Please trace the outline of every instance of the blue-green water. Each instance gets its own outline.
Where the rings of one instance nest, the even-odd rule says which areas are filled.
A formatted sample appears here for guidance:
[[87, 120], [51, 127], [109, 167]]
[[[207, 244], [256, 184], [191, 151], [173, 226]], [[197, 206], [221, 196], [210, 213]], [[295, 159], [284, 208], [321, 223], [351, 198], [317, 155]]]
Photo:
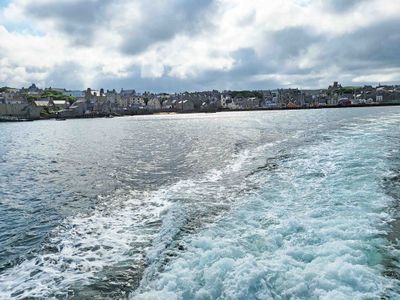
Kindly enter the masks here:
[[400, 260], [399, 242], [400, 152], [400, 107], [373, 108], [151, 116], [85, 120], [49, 121], [15, 124], [0, 124], [0, 299], [64, 298], [73, 299], [392, 299], [399, 298]]

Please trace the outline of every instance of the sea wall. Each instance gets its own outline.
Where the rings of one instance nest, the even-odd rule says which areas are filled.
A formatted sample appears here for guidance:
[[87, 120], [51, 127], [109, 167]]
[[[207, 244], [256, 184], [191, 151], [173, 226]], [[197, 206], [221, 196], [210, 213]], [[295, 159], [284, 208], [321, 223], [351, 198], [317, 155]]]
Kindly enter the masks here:
[[42, 108], [32, 106], [28, 104], [0, 104], [0, 116], [11, 116], [28, 118], [35, 119], [39, 119]]

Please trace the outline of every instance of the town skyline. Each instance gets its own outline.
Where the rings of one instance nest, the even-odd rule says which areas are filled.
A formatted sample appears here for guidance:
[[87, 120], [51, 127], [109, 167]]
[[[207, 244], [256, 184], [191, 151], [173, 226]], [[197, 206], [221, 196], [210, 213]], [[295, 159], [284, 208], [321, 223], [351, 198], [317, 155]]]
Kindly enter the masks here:
[[138, 92], [134, 89], [108, 90], [103, 89], [97, 90], [89, 88], [85, 90], [68, 90], [64, 88], [48, 88], [42, 89], [33, 84], [27, 88], [0, 88], [0, 116], [4, 121], [44, 119], [88, 118], [113, 116], [167, 113], [183, 113], [251, 110], [327, 108], [338, 107], [365, 106], [400, 105], [400, 85], [382, 85], [376, 86], [366, 85], [359, 87], [354, 86], [346, 87], [336, 81], [326, 88], [314, 90], [303, 90], [296, 88], [269, 90], [243, 90], [239, 91], [231, 90], [217, 91], [219, 90], [175, 93], [164, 93]]
[[[315, 87], [305, 86], [285, 85], [273, 87], [268, 87], [256, 89], [248, 88], [230, 88], [232, 89], [217, 88], [198, 90], [174, 90], [168, 91], [153, 89], [155, 90], [142, 90], [132, 85], [129, 85], [121, 87], [100, 87], [96, 86], [81, 88], [77, 87], [63, 86], [57, 86], [41, 85], [38, 83], [33, 82], [25, 86], [23, 85], [18, 85], [14, 86], [5, 84], [6, 85], [0, 85], [0, 90], [1, 88], [22, 89], [27, 89], [33, 85], [42, 90], [49, 89], [63, 89], [66, 91], [81, 91], [83, 92], [89, 89], [97, 91], [103, 90], [106, 91], [110, 91], [135, 90], [136, 93], [145, 94], [143, 93], [160, 94], [165, 93], [170, 94], [189, 93], [204, 92], [213, 91], [213, 90], [221, 92], [228, 91], [261, 91], [266, 90], [275, 91], [281, 89], [297, 89], [303, 91], [315, 91], [322, 90], [326, 89], [326, 86]], [[386, 82], [383, 81], [374, 83], [353, 84], [344, 82], [340, 82], [339, 80], [333, 80], [329, 83], [335, 82], [339, 82], [344, 87], [351, 87], [360, 88], [366, 86], [378, 87], [381, 86], [400, 86], [400, 81]]]

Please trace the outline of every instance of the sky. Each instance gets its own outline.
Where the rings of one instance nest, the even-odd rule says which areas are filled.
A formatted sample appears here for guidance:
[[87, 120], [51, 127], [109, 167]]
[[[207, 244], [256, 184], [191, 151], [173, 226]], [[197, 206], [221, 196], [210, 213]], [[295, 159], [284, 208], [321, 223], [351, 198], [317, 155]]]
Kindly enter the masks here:
[[325, 88], [335, 80], [347, 85], [356, 85], [385, 83], [400, 84], [400, 0], [151, 0], [0, 0], [0, 86], [26, 87], [35, 82], [39, 87], [63, 87], [69, 89], [103, 88], [108, 89], [134, 88], [138, 91], [169, 92], [236, 89], [269, 89], [285, 87], [314, 88]]

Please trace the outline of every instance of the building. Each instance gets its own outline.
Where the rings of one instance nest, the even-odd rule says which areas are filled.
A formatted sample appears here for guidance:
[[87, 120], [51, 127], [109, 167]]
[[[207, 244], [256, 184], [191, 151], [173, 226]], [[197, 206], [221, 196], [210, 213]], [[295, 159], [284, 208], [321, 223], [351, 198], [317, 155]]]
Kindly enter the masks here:
[[51, 108], [52, 106], [52, 104], [49, 99], [42, 99], [40, 100], [36, 100], [32, 102], [33, 106], [43, 108]]
[[53, 108], [56, 110], [60, 110], [67, 109], [69, 106], [69, 102], [68, 102], [64, 100], [51, 100]]
[[152, 98], [148, 100], [147, 105], [147, 109], [149, 110], [156, 111], [160, 111], [161, 109], [161, 104], [159, 99], [155, 98]]
[[42, 91], [33, 83], [27, 90], [28, 94], [33, 95], [37, 95]]
[[167, 99], [163, 101], [162, 104], [162, 110], [168, 111], [172, 110], [173, 106], [172, 101], [169, 99]]
[[194, 105], [193, 101], [189, 100], [179, 100], [175, 102], [175, 107], [174, 107], [176, 111], [181, 112], [190, 112], [194, 111]]
[[72, 104], [67, 110], [64, 110], [59, 113], [59, 117], [64, 118], [70, 118], [83, 117], [85, 114], [87, 110], [87, 107], [86, 100], [78, 100]]
[[27, 118], [28, 119], [39, 119], [40, 115], [43, 110], [44, 109], [40, 107], [36, 107], [27, 103], [21, 104], [8, 104], [0, 103], [0, 116], [5, 117]]

